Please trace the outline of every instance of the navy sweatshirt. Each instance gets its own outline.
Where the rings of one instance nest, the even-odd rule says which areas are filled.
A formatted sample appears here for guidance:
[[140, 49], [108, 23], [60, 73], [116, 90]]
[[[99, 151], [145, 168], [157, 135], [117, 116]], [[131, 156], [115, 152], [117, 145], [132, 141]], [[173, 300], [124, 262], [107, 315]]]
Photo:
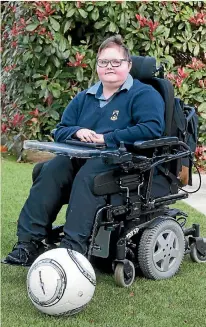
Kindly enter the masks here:
[[[116, 94], [104, 107], [100, 107], [99, 99], [93, 94], [87, 93], [87, 90], [80, 92], [69, 104], [66, 108], [62, 116], [61, 122], [57, 125], [57, 129], [54, 136], [56, 142], [64, 142], [68, 139], [71, 139], [76, 132], [82, 128], [87, 128], [93, 130], [99, 134], [104, 134], [104, 138], [105, 142], [108, 147], [119, 147], [120, 141], [124, 141], [127, 144], [132, 144], [136, 141], [148, 140], [160, 137], [164, 131], [164, 102], [161, 96], [152, 86], [141, 83], [139, 80], [133, 80], [133, 86], [128, 90], [123, 90]], [[101, 83], [97, 93], [102, 93], [102, 85]]]

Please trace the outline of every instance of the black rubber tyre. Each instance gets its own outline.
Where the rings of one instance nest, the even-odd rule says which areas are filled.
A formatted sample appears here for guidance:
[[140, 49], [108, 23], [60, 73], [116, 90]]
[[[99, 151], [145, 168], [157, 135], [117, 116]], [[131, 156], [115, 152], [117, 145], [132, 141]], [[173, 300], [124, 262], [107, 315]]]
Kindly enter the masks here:
[[185, 240], [183, 231], [180, 225], [176, 221], [167, 219], [160, 222], [154, 227], [150, 229], [146, 229], [143, 233], [139, 243], [138, 254], [139, 264], [144, 276], [147, 278], [156, 280], [165, 279], [169, 278], [175, 275], [179, 269], [183, 259], [185, 250]]
[[135, 271], [134, 264], [130, 261], [128, 259], [128, 263], [127, 263], [130, 271], [129, 272], [129, 278], [125, 273], [125, 265], [122, 263], [118, 263], [115, 268], [114, 274], [114, 278], [117, 285], [121, 287], [127, 287], [131, 286], [134, 281], [135, 277]]
[[202, 256], [197, 249], [196, 244], [195, 242], [191, 244], [190, 248], [191, 252], [190, 251], [190, 256], [192, 260], [193, 261], [197, 263], [206, 263], [206, 256]]

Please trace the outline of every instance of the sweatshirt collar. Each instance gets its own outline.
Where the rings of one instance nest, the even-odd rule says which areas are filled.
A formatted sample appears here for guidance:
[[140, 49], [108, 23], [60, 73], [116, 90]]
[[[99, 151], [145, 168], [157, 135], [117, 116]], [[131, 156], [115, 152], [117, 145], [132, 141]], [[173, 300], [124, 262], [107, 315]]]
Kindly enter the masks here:
[[[103, 90], [103, 86], [100, 80], [99, 82], [98, 82], [92, 86], [87, 90], [86, 94], [90, 94], [95, 95], [96, 98], [100, 99], [102, 96]], [[124, 83], [119, 89], [116, 93], [118, 93], [123, 90], [125, 90], [129, 91], [129, 90], [133, 85], [133, 79], [131, 75], [129, 73], [128, 76]]]

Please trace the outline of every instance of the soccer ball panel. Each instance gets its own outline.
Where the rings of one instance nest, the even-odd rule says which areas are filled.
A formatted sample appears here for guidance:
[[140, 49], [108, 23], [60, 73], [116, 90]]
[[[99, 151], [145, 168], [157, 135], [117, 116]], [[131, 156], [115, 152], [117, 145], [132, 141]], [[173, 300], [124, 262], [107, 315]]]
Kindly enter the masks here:
[[41, 311], [51, 315], [66, 314], [73, 314], [82, 309], [92, 298], [95, 290], [96, 280], [95, 273], [89, 261], [82, 255], [74, 251], [62, 248], [58, 248], [46, 252], [37, 258], [29, 270], [27, 278], [27, 286], [28, 294], [33, 304]]

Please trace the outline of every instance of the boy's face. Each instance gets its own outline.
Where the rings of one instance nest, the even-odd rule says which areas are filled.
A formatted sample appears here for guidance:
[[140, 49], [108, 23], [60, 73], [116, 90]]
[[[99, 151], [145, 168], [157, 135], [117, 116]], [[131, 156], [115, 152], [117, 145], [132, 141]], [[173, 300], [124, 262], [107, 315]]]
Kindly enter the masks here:
[[[127, 61], [122, 61], [120, 66], [118, 67], [112, 67], [111, 63], [108, 64], [107, 67], [99, 67], [97, 64], [97, 71], [99, 78], [100, 81], [104, 84], [113, 86], [118, 87], [122, 85], [125, 81], [126, 80], [130, 70], [132, 64]], [[126, 59], [122, 48], [118, 46], [114, 46], [109, 48], [103, 49], [100, 53], [98, 57], [98, 59], [103, 60], [111, 60]]]

